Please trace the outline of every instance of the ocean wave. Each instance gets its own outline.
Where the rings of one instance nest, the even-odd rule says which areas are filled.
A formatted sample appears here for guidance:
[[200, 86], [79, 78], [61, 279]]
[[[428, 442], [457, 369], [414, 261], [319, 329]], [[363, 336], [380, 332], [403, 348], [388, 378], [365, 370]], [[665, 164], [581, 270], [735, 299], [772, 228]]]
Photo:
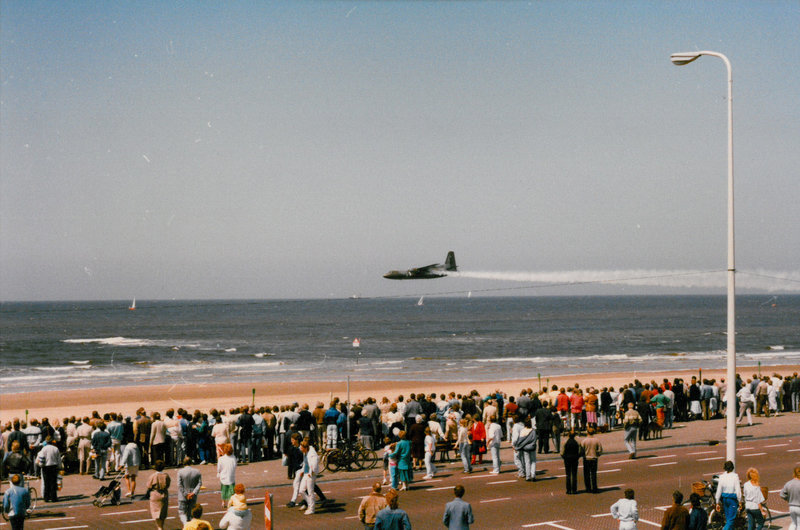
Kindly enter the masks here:
[[507, 362], [544, 362], [553, 361], [553, 358], [541, 357], [507, 357], [505, 358], [472, 359], [471, 361], [480, 363]]
[[84, 370], [93, 368], [92, 366], [86, 365], [72, 365], [68, 366], [41, 366], [33, 367], [34, 370], [41, 371], [65, 371]]
[[96, 344], [112, 346], [132, 347], [155, 346], [155, 341], [144, 339], [136, 339], [121, 337], [119, 337], [96, 338], [78, 339], [65, 339], [61, 341], [70, 344]]

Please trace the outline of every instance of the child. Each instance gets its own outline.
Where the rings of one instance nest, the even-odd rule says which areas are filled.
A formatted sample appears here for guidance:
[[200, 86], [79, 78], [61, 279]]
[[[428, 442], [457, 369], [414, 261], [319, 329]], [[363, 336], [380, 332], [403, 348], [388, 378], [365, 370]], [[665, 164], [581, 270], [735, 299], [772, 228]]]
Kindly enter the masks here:
[[392, 450], [390, 447], [391, 443], [391, 440], [387, 435], [384, 439], [383, 469], [383, 476], [382, 485], [389, 485], [389, 454], [391, 454]]
[[239, 483], [234, 486], [234, 493], [231, 497], [228, 503], [228, 507], [233, 509], [237, 511], [243, 511], [247, 510], [247, 504], [245, 494], [245, 488], [243, 484]]
[[429, 480], [434, 477], [435, 469], [433, 462], [433, 457], [435, 452], [436, 440], [431, 431], [430, 427], [426, 427], [425, 432], [426, 435], [424, 441], [424, 460], [427, 473], [423, 478], [425, 480]]

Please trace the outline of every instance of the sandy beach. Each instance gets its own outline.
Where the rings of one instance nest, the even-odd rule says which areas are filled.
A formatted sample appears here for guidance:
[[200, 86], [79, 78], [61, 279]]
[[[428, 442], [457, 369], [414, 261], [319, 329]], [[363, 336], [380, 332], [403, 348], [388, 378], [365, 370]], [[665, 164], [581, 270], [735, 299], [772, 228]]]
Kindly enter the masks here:
[[[254, 391], [256, 406], [292, 404], [293, 402], [315, 404], [318, 400], [327, 403], [332, 395], [346, 400], [348, 387], [346, 380], [322, 382], [252, 382], [185, 385], [134, 386], [4, 394], [0, 396], [0, 419], [4, 422], [16, 417], [40, 418], [60, 418], [76, 415], [87, 415], [96, 410], [102, 414], [106, 412], [119, 412], [125, 415], [135, 415], [135, 410], [144, 406], [148, 411], [182, 407], [186, 409], [207, 411], [213, 408], [228, 408], [252, 403]], [[560, 376], [550, 378], [495, 381], [454, 382], [374, 381], [351, 381], [349, 387], [351, 401], [371, 396], [378, 399], [384, 396], [394, 399], [400, 394], [442, 392], [463, 393], [474, 389], [483, 394], [498, 390], [517, 396], [522, 388], [531, 388], [536, 391], [545, 386], [564, 386], [578, 383], [584, 388], [610, 386], [617, 388], [637, 378], [644, 383], [654, 380], [660, 383], [664, 378], [680, 377], [686, 380], [698, 375], [698, 370], [677, 371], [627, 372]], [[800, 371], [799, 365], [763, 367], [762, 374], [789, 374]], [[725, 370], [704, 370], [701, 377], [719, 380], [725, 377]], [[737, 371], [746, 379], [758, 371], [756, 367], [742, 367]]]

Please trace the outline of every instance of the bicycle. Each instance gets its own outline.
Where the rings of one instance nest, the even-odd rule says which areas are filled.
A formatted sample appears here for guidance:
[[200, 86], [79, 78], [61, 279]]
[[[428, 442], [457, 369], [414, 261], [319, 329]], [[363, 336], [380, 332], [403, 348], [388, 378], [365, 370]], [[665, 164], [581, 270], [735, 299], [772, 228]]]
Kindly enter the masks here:
[[[30, 504], [26, 512], [26, 518], [30, 517], [36, 507], [38, 499], [37, 491], [31, 484], [33, 481], [38, 479], [38, 477], [25, 475], [25, 486], [29, 492], [30, 498]], [[4, 509], [0, 509], [2, 516], [5, 521], [9, 520], [8, 514]]]
[[342, 447], [329, 449], [324, 452], [321, 461], [326, 470], [334, 473], [344, 468], [350, 471], [368, 469], [372, 469], [377, 465], [378, 459], [376, 451], [365, 448], [361, 443], [356, 443], [346, 442]]
[[[704, 480], [693, 483], [692, 487], [694, 492], [700, 494], [700, 505], [708, 514], [708, 530], [720, 530], [726, 525], [725, 517], [722, 511], [718, 511], [715, 496], [718, 479], [718, 475], [714, 475], [711, 483]], [[764, 528], [770, 528], [772, 517], [767, 502], [769, 489], [765, 486], [761, 486], [762, 493], [765, 500], [761, 505], [762, 514], [764, 515]], [[744, 503], [740, 503], [734, 525], [734, 530], [743, 530], [747, 528], [747, 513], [744, 507]]]

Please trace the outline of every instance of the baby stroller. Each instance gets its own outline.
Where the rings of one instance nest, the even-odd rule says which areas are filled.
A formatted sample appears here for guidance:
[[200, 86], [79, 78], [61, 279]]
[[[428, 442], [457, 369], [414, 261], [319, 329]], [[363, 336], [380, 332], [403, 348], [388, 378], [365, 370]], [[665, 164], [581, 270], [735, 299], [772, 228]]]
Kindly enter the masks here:
[[116, 473], [111, 479], [109, 483], [101, 486], [97, 492], [92, 496], [96, 498], [92, 503], [97, 507], [102, 507], [105, 502], [110, 499], [111, 505], [119, 505], [121, 496], [121, 480], [124, 475], [124, 468]]

